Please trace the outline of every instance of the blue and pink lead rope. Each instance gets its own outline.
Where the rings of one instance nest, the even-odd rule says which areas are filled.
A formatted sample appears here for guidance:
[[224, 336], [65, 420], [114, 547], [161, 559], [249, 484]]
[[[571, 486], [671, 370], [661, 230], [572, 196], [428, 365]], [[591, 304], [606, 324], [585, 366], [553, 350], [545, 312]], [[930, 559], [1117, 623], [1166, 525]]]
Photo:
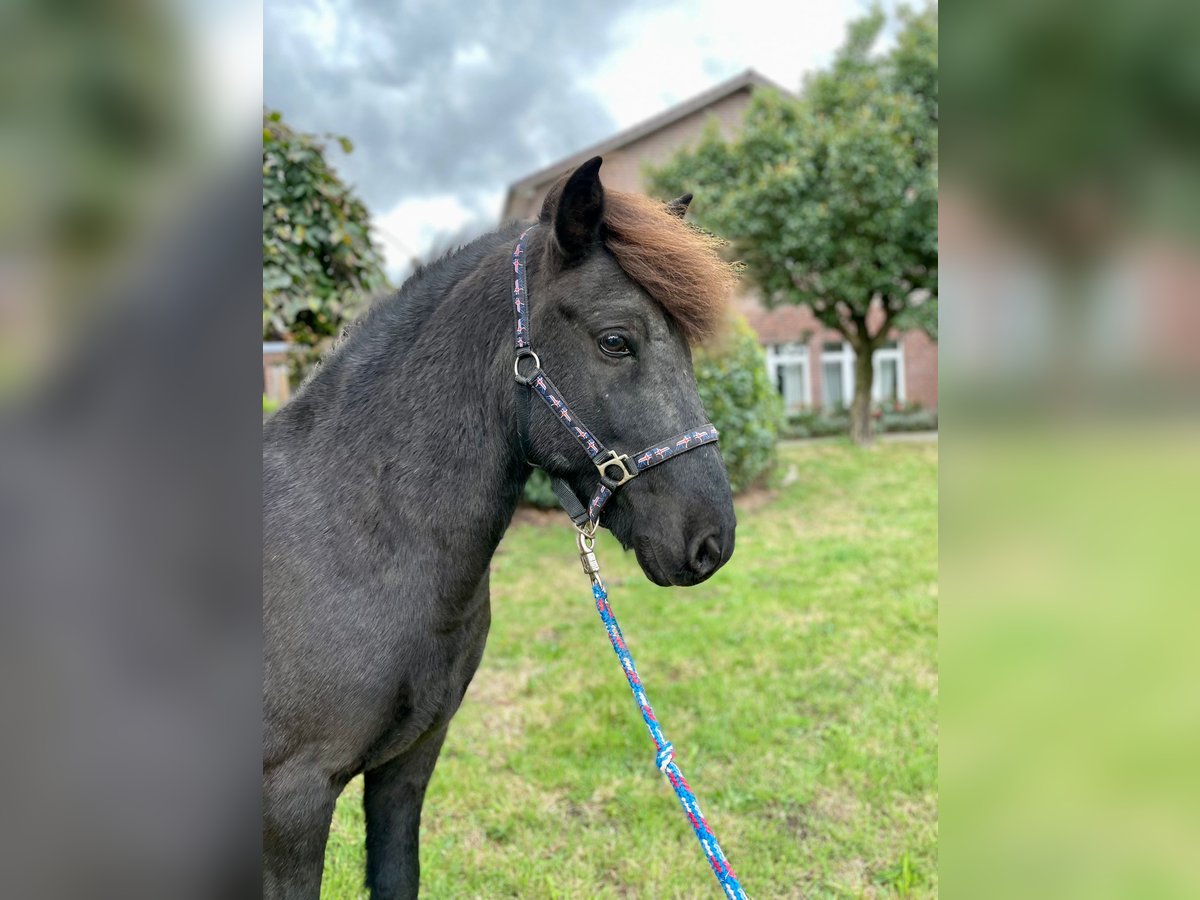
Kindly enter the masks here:
[[655, 764], [665, 775], [676, 794], [708, 861], [726, 896], [732, 900], [748, 900], [746, 895], [707, 821], [703, 815], [691, 787], [674, 760], [674, 747], [666, 739], [650, 704], [619, 625], [610, 605], [603, 582], [597, 578], [592, 585], [596, 606], [613, 648], [620, 662], [642, 717], [656, 746]]

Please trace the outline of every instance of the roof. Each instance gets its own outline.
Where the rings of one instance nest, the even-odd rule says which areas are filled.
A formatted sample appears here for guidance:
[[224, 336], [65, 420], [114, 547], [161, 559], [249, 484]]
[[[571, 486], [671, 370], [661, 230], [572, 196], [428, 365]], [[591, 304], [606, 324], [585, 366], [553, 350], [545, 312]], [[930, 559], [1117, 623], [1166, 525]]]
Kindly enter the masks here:
[[509, 186], [508, 198], [523, 188], [538, 184], [586, 160], [626, 145], [688, 116], [730, 95], [748, 88], [767, 87], [788, 95], [792, 92], [751, 69], [747, 69], [739, 75], [720, 83], [706, 91], [667, 109], [657, 115], [616, 133], [608, 138], [561, 159], [524, 177]]

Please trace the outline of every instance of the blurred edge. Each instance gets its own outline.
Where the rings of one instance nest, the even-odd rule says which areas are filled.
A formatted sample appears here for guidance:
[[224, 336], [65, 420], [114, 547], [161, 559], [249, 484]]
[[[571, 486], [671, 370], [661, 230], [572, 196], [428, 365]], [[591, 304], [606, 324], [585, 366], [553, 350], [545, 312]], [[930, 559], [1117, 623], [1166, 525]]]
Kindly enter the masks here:
[[942, 180], [940, 220], [942, 497], [940, 885], [951, 897], [1195, 897], [1200, 891], [1200, 767], [1200, 607], [1195, 575], [1200, 507], [1200, 145], [1200, 6], [1181, 2], [948, 4], [941, 10]]
[[0, 433], [4, 462], [0, 492], [0, 720], [4, 722], [0, 862], [5, 896], [234, 897], [258, 893], [261, 668], [259, 456], [261, 417], [252, 385], [261, 375], [256, 304], [261, 291], [260, 229], [261, 11], [252, 4], [130, 1], [75, 4], [15, 2], [0, 10]]
[[[261, 17], [242, 3], [143, 3], [11, 4], [0, 13], [0, 380], [6, 400], [0, 553], [0, 709], [6, 729], [0, 859], [11, 895], [236, 896], [257, 890], [259, 753], [258, 454], [260, 415], [249, 383], [260, 376], [252, 294], [260, 293], [258, 149]], [[942, 883], [950, 897], [1181, 897], [1199, 894], [1200, 706], [1194, 564], [1200, 491], [1197, 395], [1200, 277], [1197, 252], [1200, 7], [1182, 2], [1023, 2], [955, 4], [943, 12], [943, 303]]]

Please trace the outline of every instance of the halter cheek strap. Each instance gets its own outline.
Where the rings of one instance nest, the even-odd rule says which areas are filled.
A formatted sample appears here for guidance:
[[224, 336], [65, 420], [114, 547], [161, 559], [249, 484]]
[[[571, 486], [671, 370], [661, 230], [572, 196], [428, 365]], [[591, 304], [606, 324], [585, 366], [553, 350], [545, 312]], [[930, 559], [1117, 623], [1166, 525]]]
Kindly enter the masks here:
[[528, 388], [539, 396], [562, 426], [570, 432], [598, 469], [599, 483], [586, 509], [563, 479], [552, 479], [552, 487], [561, 504], [577, 526], [596, 527], [604, 506], [618, 488], [649, 468], [690, 450], [719, 440], [719, 432], [710, 422], [646, 448], [632, 456], [609, 449], [592, 433], [569, 407], [559, 391], [541, 367], [540, 360], [532, 348], [529, 325], [528, 288], [525, 267], [526, 236], [535, 225], [521, 234], [513, 249], [513, 302], [515, 317], [515, 349], [514, 372], [517, 388], [518, 431], [523, 453], [528, 457]]

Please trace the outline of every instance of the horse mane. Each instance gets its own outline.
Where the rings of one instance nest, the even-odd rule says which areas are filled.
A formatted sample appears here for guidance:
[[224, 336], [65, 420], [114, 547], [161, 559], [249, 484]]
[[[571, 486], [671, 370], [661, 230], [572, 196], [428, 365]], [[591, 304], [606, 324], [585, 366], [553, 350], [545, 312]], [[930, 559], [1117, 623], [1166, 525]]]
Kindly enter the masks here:
[[[643, 195], [607, 189], [604, 194], [603, 243], [627, 275], [647, 291], [678, 325], [689, 343], [697, 344], [716, 334], [727, 321], [726, 310], [738, 277], [733, 268], [717, 252], [724, 242], [687, 224], [664, 203]], [[545, 207], [553, 209], [570, 173], [566, 173], [549, 191]]]
[[642, 195], [606, 190], [603, 241], [624, 271], [653, 297], [679, 325], [689, 343], [698, 343], [715, 334], [725, 322], [727, 307], [737, 280], [734, 269], [718, 255], [723, 242], [718, 238], [689, 226], [663, 203]]

